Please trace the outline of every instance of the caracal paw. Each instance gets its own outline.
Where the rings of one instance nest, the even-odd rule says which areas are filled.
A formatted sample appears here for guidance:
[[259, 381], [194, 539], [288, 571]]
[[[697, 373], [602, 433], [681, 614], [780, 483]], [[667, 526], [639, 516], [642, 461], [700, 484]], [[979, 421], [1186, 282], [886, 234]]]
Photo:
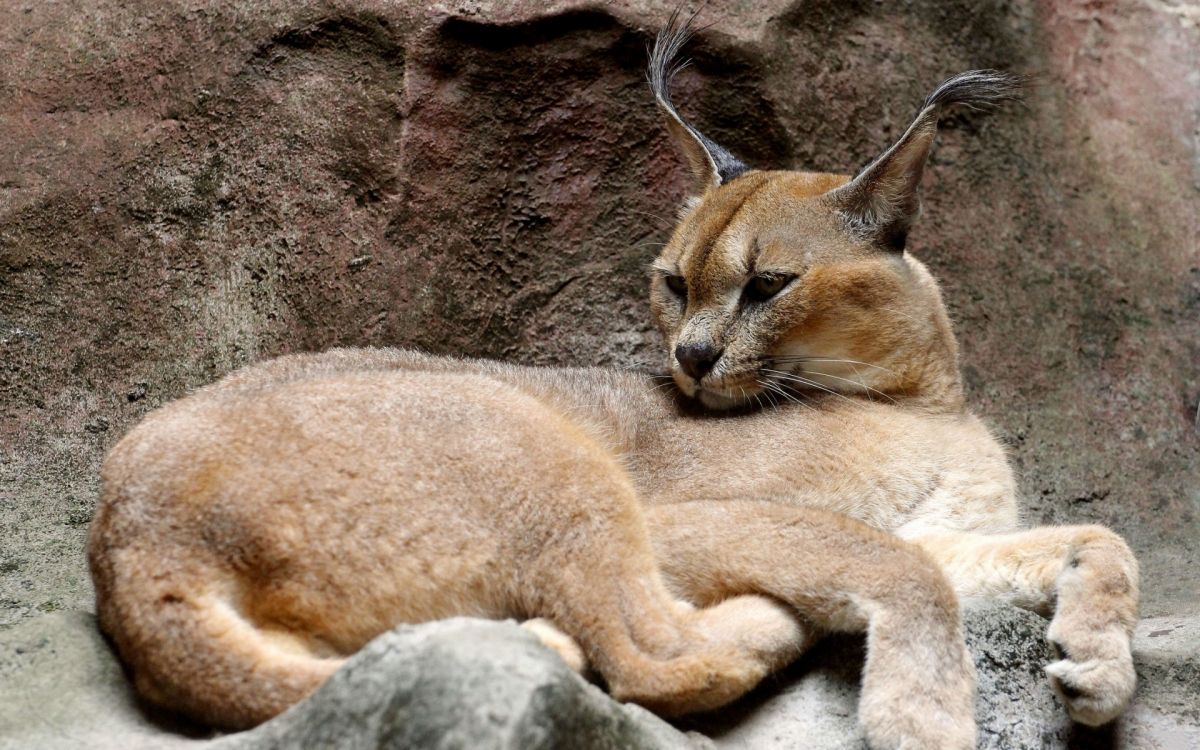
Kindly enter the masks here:
[[586, 673], [588, 665], [586, 657], [579, 643], [573, 638], [562, 631], [546, 618], [537, 618], [520, 623], [522, 627], [534, 633], [545, 646], [559, 655], [570, 669], [581, 675]]
[[922, 692], [918, 689], [888, 706], [877, 705], [870, 707], [859, 704], [859, 721], [870, 750], [973, 750], [976, 746], [976, 731], [972, 704], [960, 705], [961, 701], [952, 698], [949, 707], [930, 700], [928, 695], [913, 699]]
[[939, 670], [932, 679], [925, 670], [915, 669], [907, 673], [878, 675], [870, 684], [865, 682], [859, 705], [859, 721], [870, 750], [972, 750], [976, 747], [977, 733], [975, 719], [975, 669], [964, 647], [960, 662], [955, 668]]

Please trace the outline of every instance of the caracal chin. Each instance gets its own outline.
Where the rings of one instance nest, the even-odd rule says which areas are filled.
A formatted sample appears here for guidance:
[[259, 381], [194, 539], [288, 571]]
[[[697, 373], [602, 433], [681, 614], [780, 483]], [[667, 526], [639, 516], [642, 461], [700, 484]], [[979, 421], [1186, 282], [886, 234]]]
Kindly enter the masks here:
[[1013, 476], [1001, 447], [964, 405], [955, 340], [936, 282], [904, 244], [919, 207], [918, 185], [945, 106], [989, 106], [1014, 96], [1014, 80], [986, 70], [956, 75], [934, 90], [902, 137], [856, 176], [751, 169], [678, 116], [667, 93], [673, 60], [688, 33], [673, 20], [651, 53], [650, 79], [657, 104], [696, 177], [696, 188], [651, 273], [652, 314], [669, 348], [671, 383], [608, 369], [533, 368], [380, 348], [289, 356], [246, 368], [150, 414], [115, 446], [103, 467], [103, 491], [88, 543], [99, 618], [145, 699], [200, 721], [227, 728], [252, 727], [305, 698], [367, 641], [397, 625], [459, 615], [519, 619], [576, 670], [592, 670], [614, 696], [671, 715], [716, 708], [741, 696], [827, 631], [861, 631], [869, 634], [859, 718], [872, 748], [969, 748], [974, 746], [974, 672], [961, 636], [959, 601], [964, 598], [996, 598], [1044, 613], [1060, 658], [1045, 669], [1074, 719], [1104, 724], [1128, 705], [1135, 682], [1130, 650], [1137, 605], [1137, 564], [1121, 538], [1099, 526], [1020, 528]]

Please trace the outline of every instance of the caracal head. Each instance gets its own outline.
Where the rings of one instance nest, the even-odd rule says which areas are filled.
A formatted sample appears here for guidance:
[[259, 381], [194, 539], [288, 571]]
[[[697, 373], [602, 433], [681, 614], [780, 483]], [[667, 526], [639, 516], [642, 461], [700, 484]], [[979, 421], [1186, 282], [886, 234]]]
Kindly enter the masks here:
[[694, 195], [685, 202], [672, 237], [653, 264], [650, 292], [652, 315], [666, 343], [672, 376], [682, 393], [714, 409], [792, 398], [802, 391], [834, 391], [883, 400], [913, 397], [960, 400], [955, 344], [937, 286], [922, 264], [904, 252], [908, 231], [918, 213], [921, 174], [936, 135], [939, 110], [954, 103], [986, 108], [1016, 96], [1017, 79], [989, 71], [973, 71], [949, 78], [929, 96], [902, 137], [856, 176], [752, 169], [682, 119], [672, 105], [667, 84], [678, 68], [672, 62], [690, 33], [673, 22], [657, 39], [649, 70], [651, 86], [672, 136], [685, 156], [696, 181]]

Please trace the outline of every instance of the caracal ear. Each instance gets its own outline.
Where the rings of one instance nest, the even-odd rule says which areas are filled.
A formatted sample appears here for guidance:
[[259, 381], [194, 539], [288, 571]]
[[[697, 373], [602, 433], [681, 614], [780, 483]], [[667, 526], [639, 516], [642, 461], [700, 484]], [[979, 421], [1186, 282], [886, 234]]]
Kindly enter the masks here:
[[705, 136], [686, 121], [677, 113], [671, 100], [669, 89], [671, 78], [688, 63], [675, 61], [679, 51], [692, 35], [691, 26], [695, 13], [680, 24], [678, 7], [672, 14], [667, 25], [657, 36], [650, 57], [648, 72], [650, 86], [673, 139], [681, 149], [696, 180], [696, 191], [700, 193], [729, 181], [751, 169], [728, 151]]
[[1019, 96], [1020, 78], [989, 70], [977, 70], [959, 74], [945, 81], [926, 99], [914, 121], [898, 141], [850, 182], [828, 194], [850, 231], [884, 248], [899, 252], [905, 248], [908, 231], [920, 211], [919, 189], [923, 170], [937, 131], [939, 113], [946, 107], [959, 104], [979, 109], [989, 109]]

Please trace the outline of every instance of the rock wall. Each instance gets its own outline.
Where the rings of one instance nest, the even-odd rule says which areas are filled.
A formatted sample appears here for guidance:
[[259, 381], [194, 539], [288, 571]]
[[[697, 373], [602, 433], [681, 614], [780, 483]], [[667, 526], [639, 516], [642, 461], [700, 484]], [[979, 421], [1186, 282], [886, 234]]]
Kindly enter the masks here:
[[[686, 179], [643, 85], [645, 46], [674, 6], [667, 2], [397, 2], [290, 0], [36, 2], [0, 0], [0, 538], [0, 627], [55, 609], [91, 607], [82, 549], [103, 451], [146, 411], [243, 363], [275, 354], [340, 345], [389, 344], [542, 363], [657, 366], [663, 359], [644, 304], [644, 267], [666, 236]], [[953, 71], [993, 66], [1034, 75], [1025, 105], [985, 118], [962, 112], [947, 121], [927, 175], [925, 213], [909, 245], [941, 278], [961, 335], [970, 401], [1011, 448], [1032, 522], [1099, 521], [1126, 535], [1142, 560], [1146, 615], [1200, 614], [1200, 426], [1200, 256], [1197, 225], [1200, 38], [1195, 7], [1171, 0], [1127, 2], [734, 0], [708, 3], [676, 99], [703, 129], [754, 166], [852, 171], [889, 144], [933, 85]]]

